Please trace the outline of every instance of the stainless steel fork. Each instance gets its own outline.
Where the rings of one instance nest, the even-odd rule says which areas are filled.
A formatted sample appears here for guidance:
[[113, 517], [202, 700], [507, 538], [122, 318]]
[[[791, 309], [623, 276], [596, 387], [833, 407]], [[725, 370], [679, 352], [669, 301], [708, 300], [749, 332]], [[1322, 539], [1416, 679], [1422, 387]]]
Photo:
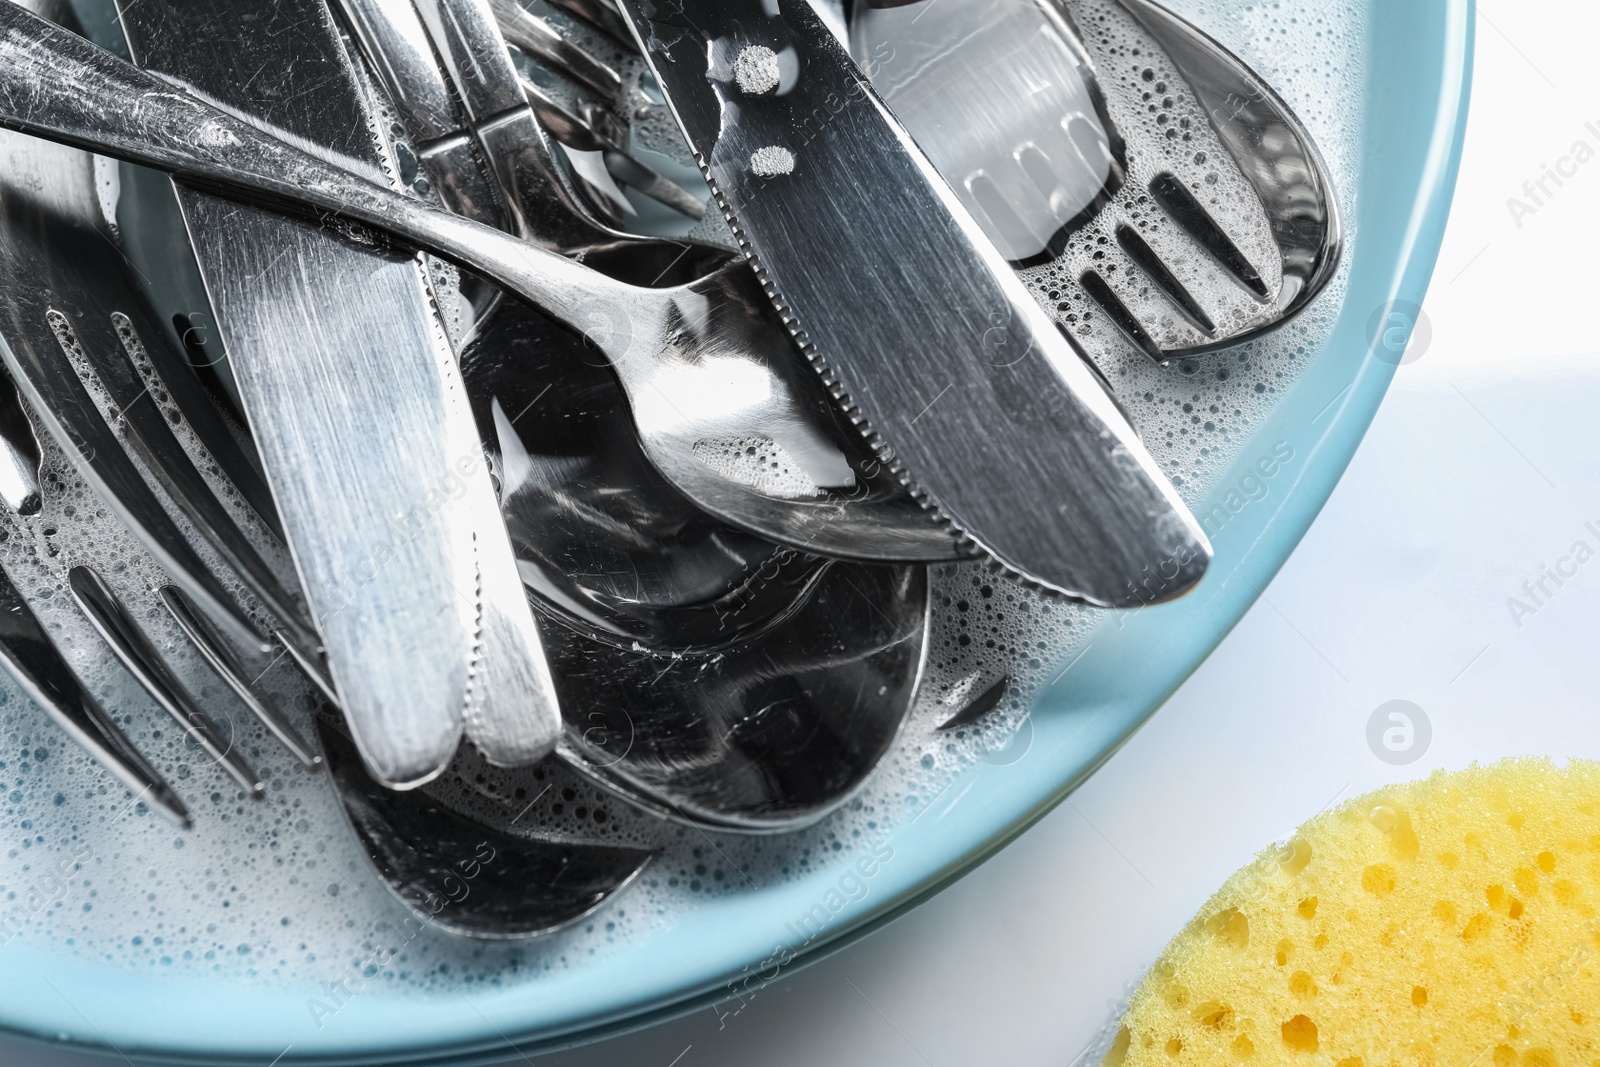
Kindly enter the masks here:
[[[605, 108], [584, 100], [571, 109], [559, 101], [555, 95], [533, 79], [520, 78], [520, 87], [542, 126], [571, 152], [598, 153], [608, 175], [620, 182], [698, 222], [706, 214], [706, 201], [640, 161], [627, 147], [627, 131]], [[529, 12], [518, 0], [490, 0], [488, 7], [505, 42], [541, 66], [596, 94], [606, 105], [615, 102], [624, 89], [623, 77], [618, 71], [568, 38], [552, 23]], [[486, 12], [480, 5], [474, 5], [480, 17]]]
[[170, 821], [187, 830], [193, 823], [186, 806], [77, 677], [9, 575], [0, 570], [0, 663], [20, 687], [67, 735], [135, 794]]

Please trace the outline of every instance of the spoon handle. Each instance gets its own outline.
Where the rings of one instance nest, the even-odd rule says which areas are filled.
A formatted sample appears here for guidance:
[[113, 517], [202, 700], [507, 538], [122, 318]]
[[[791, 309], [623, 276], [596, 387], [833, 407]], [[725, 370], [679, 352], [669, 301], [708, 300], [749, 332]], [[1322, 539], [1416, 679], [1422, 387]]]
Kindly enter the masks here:
[[193, 96], [178, 85], [138, 69], [80, 37], [5, 0], [0, 0], [0, 126], [164, 171], [198, 187], [339, 224], [353, 241], [376, 242], [362, 227], [375, 228], [497, 282], [570, 327], [584, 333], [600, 322], [610, 329], [650, 294], [487, 226], [448, 213], [375, 184], [382, 175], [352, 160], [324, 158]]

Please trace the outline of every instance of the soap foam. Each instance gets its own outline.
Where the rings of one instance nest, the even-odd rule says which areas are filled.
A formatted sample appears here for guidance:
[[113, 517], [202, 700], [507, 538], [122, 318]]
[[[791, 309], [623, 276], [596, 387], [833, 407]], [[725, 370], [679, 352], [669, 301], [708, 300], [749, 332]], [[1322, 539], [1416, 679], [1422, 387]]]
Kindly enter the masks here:
[[[0, 941], [10, 930], [33, 947], [130, 972], [304, 988], [308, 997], [352, 966], [369, 978], [368, 994], [525, 983], [619, 950], [722, 896], [827, 870], [870, 843], [889, 839], [940, 797], [961, 770], [980, 759], [1002, 762], [1040, 691], [1062, 674], [1104, 612], [1040, 597], [974, 564], [935, 567], [930, 655], [920, 700], [883, 767], [842, 810], [806, 832], [756, 839], [665, 824], [638, 814], [575, 774], [550, 766], [519, 772], [525, 781], [476, 774], [467, 760], [438, 789], [454, 803], [503, 824], [504, 797], [538, 799], [517, 825], [534, 831], [660, 848], [662, 853], [631, 886], [577, 927], [534, 943], [476, 943], [429, 930], [397, 947], [395, 930], [409, 912], [387, 893], [348, 829], [326, 778], [304, 770], [204, 667], [152, 594], [167, 579], [45, 440], [44, 512], [32, 519], [0, 518], [0, 558], [92, 689], [194, 810], [195, 830], [180, 832], [149, 811], [72, 744], [5, 678], [0, 685]], [[1342, 275], [1302, 318], [1266, 339], [1162, 370], [1120, 345], [1094, 354], [1156, 458], [1191, 505], [1201, 498], [1327, 336], [1342, 301]], [[1298, 22], [1273, 5], [1207, 2], [1181, 6], [1271, 80], [1310, 128], [1342, 189], [1353, 188], [1359, 136], [1363, 29], [1343, 7]], [[65, 571], [79, 561], [93, 561], [267, 783], [266, 799], [251, 802], [114, 663], [65, 590]], [[260, 683], [303, 733], [311, 733], [312, 695], [287, 660], [278, 660]], [[938, 732], [967, 698], [1004, 674], [1012, 681], [998, 708], [971, 726]], [[635, 59], [621, 106], [629, 119], [645, 99]], [[655, 147], [669, 144], [658, 105], [642, 123]], [[1081, 26], [1105, 10], [1104, 0], [1069, 3]], [[1037, 295], [1050, 299], [1047, 269], [1028, 278]], [[373, 966], [374, 949], [392, 945], [400, 952]]]

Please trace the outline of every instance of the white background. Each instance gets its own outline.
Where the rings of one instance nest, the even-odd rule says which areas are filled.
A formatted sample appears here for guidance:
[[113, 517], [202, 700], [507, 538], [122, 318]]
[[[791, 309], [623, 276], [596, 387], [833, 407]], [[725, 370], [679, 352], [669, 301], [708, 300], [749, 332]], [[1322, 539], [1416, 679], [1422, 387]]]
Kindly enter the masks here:
[[[1509, 754], [1599, 757], [1600, 559], [1588, 564], [1519, 627], [1506, 603], [1581, 537], [1600, 548], [1584, 521], [1600, 524], [1600, 270], [1600, 155], [1517, 226], [1506, 203], [1583, 140], [1600, 153], [1600, 8], [1587, 0], [1490, 0], [1479, 5], [1477, 68], [1465, 162], [1448, 234], [1426, 307], [1434, 337], [1420, 360], [1403, 368], [1353, 466], [1304, 542], [1255, 608], [1190, 682], [1080, 792], [997, 857], [917, 911], [833, 958], [770, 987], [722, 1024], [710, 1011], [600, 1045], [526, 1060], [542, 1067], [812, 1065], [1065, 1067], [1079, 1058], [1159, 949], [1227, 876], [1258, 849], [1331, 803], [1381, 784]], [[1380, 762], [1366, 746], [1367, 718], [1388, 699], [1413, 700], [1432, 721], [1432, 746], [1415, 764], [1397, 767]], [[55, 1067], [103, 1061], [0, 1044], [0, 1062]]]

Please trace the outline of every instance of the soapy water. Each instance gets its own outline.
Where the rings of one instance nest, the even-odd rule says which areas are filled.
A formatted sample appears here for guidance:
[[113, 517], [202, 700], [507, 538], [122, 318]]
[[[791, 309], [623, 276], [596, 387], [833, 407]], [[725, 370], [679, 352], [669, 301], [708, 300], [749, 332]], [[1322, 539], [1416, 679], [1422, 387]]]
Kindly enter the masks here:
[[[619, 951], [717, 898], [826, 870], [911, 823], [973, 761], [1014, 762], [1029, 709], [1041, 689], [1062, 675], [1104, 612], [1038, 596], [975, 564], [935, 568], [928, 663], [918, 704], [882, 767], [840, 811], [809, 830], [770, 838], [743, 837], [656, 822], [566, 771], [547, 770], [551, 787], [517, 823], [534, 831], [659, 848], [660, 854], [634, 883], [573, 929], [530, 943], [471, 942], [430, 929], [401, 935], [409, 911], [386, 892], [347, 827], [326, 775], [305, 771], [202, 664], [151, 592], [167, 579], [46, 439], [43, 512], [30, 520], [0, 520], [0, 558], [85, 681], [192, 808], [196, 828], [185, 833], [164, 822], [86, 756], [6, 679], [0, 682], [0, 939], [136, 974], [173, 975], [304, 988], [309, 999], [352, 971], [367, 981], [364, 995], [525, 984], [582, 967], [587, 958]], [[1157, 460], [1192, 505], [1200, 500], [1326, 337], [1342, 302], [1342, 274], [1303, 316], [1266, 339], [1162, 369], [1126, 347], [1094, 354]], [[1343, 5], [1313, 17], [1310, 6], [1209, 1], [1177, 7], [1251, 63], [1289, 101], [1316, 139], [1341, 190], [1352, 188], [1359, 136], [1363, 28]], [[250, 800], [114, 662], [66, 592], [65, 573], [80, 561], [95, 564], [267, 784], [265, 800]], [[308, 736], [314, 699], [288, 660], [261, 660], [261, 686]], [[974, 723], [942, 733], [938, 728], [1001, 676], [1011, 681], [996, 709]], [[504, 823], [502, 798], [475, 794], [469, 773], [439, 787], [466, 812], [481, 800], [486, 821]], [[1049, 300], [1049, 269], [1028, 276], [1036, 295]], [[1068, 3], [1080, 21], [1104, 6], [1104, 0]], [[634, 69], [629, 109], [645, 105]]]

